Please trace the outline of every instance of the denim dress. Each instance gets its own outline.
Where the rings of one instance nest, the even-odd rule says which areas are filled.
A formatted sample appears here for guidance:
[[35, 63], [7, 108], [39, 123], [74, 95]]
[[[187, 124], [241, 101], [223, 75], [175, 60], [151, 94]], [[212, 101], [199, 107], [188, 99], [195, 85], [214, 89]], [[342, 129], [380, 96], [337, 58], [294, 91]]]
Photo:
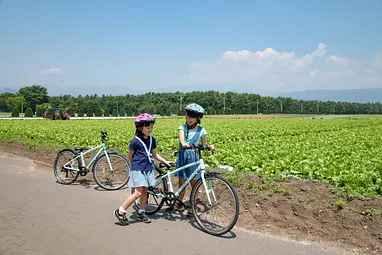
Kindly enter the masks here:
[[[183, 148], [180, 144], [179, 152], [177, 156], [176, 163], [176, 168], [178, 168], [197, 161], [200, 159], [199, 156], [198, 149], [189, 149]], [[192, 174], [198, 166], [199, 165], [195, 165], [187, 168], [174, 174], [176, 176], [180, 178], [186, 179], [192, 175]], [[202, 131], [203, 127], [199, 126], [197, 131], [189, 143], [190, 145], [193, 144], [199, 144], [201, 139]], [[194, 179], [200, 179], [200, 172], [194, 176]], [[187, 137], [187, 132], [184, 132], [185, 137], [185, 141]], [[184, 123], [184, 129], [185, 131], [187, 127]]]

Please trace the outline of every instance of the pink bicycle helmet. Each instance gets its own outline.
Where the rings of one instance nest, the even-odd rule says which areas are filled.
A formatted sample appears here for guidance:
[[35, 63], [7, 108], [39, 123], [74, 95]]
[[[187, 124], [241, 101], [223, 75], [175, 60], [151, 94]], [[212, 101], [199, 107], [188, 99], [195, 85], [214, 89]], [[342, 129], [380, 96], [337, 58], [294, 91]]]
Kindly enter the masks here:
[[134, 124], [135, 122], [136, 127], [141, 126], [142, 126], [147, 123], [151, 123], [155, 124], [155, 118], [151, 115], [147, 113], [145, 113], [138, 115], [135, 119]]

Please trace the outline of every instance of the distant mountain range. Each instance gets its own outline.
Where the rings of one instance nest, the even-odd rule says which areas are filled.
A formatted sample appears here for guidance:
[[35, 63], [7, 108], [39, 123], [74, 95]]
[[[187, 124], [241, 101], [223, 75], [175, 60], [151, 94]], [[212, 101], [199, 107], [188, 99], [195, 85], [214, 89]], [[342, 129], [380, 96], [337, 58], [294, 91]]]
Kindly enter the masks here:
[[329, 101], [344, 102], [367, 103], [373, 103], [378, 102], [382, 103], [382, 88], [372, 88], [370, 89], [360, 89], [338, 90], [315, 90], [297, 91], [286, 93], [279, 93], [275, 96], [285, 97], [289, 97], [300, 100], [308, 100]]
[[[290, 97], [299, 100], [309, 100], [328, 101], [345, 102], [368, 103], [373, 103], [378, 102], [382, 103], [382, 88], [373, 88], [369, 89], [358, 89], [336, 90], [313, 90], [297, 91], [285, 93], [261, 93], [260, 91], [254, 92], [263, 96], [282, 97]], [[15, 93], [18, 91], [13, 89], [9, 88], [0, 87], [0, 93], [4, 93], [6, 92], [11, 93]], [[120, 95], [128, 93], [129, 92], [125, 92]]]
[[13, 89], [8, 88], [0, 87], [0, 93], [16, 93], [17, 91]]

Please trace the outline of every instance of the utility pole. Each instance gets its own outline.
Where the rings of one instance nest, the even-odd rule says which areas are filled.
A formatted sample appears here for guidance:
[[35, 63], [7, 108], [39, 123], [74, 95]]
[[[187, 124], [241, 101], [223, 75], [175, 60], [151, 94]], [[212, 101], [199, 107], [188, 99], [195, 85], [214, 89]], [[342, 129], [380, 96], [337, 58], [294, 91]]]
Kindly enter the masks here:
[[21, 113], [23, 113], [23, 100], [21, 103]]
[[223, 98], [223, 114], [225, 114], [225, 95]]
[[319, 104], [317, 102], [317, 113], [319, 113]]
[[257, 114], [259, 114], [258, 108], [259, 104], [258, 98], [257, 100]]
[[283, 110], [282, 99], [281, 101], [280, 99], [281, 112], [282, 114]]
[[179, 111], [183, 110], [182, 109], [182, 101], [183, 97], [181, 95], [180, 100], [180, 104]]

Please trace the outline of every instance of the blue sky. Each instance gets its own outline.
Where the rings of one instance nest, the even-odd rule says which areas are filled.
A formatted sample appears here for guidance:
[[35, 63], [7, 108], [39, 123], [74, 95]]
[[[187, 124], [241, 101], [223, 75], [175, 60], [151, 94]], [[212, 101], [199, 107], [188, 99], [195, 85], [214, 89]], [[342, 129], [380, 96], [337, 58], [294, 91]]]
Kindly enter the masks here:
[[298, 90], [321, 89], [344, 89], [382, 87], [382, 0], [352, 1], [306, 1], [300, 0], [280, 1], [179, 1], [81, 0], [0, 0], [0, 87], [14, 89], [33, 84], [40, 84], [48, 88], [49, 94], [115, 94], [203, 90], [211, 89], [223, 92], [229, 91], [268, 94]]

